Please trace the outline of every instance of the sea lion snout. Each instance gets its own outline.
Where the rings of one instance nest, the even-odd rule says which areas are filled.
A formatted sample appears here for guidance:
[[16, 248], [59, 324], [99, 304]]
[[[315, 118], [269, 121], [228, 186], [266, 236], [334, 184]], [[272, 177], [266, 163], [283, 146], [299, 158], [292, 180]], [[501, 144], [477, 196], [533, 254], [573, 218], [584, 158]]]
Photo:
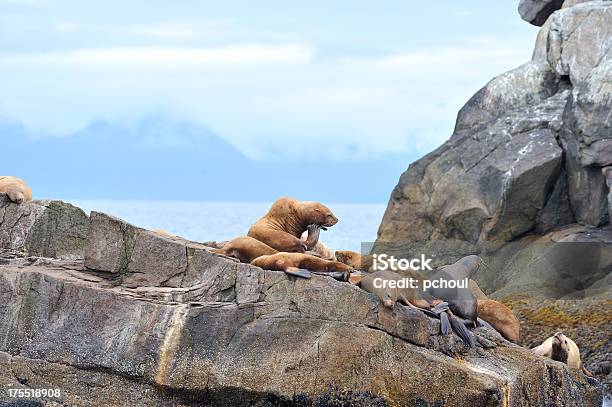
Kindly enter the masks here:
[[336, 218], [332, 213], [328, 213], [330, 214], [327, 214], [325, 219], [325, 223], [322, 224], [323, 227], [331, 227], [338, 223], [338, 218]]

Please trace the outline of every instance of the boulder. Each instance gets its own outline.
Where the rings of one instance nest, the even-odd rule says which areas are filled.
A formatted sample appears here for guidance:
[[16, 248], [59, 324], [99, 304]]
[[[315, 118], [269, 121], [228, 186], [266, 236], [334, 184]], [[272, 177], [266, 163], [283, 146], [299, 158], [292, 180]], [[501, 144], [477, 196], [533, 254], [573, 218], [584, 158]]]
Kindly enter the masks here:
[[539, 26], [543, 25], [550, 15], [557, 10], [561, 8], [564, 2], [563, 0], [521, 0], [518, 7], [519, 13], [524, 20], [534, 25]]
[[0, 193], [0, 248], [17, 250], [33, 256], [53, 257], [63, 259], [82, 259], [88, 230], [89, 222], [87, 215], [79, 208], [60, 201], [36, 201], [20, 204], [13, 204], [6, 195]]
[[379, 231], [379, 242], [409, 242], [445, 239], [457, 239], [473, 243], [495, 240], [508, 241], [535, 228], [540, 213], [545, 213], [562, 167], [562, 150], [556, 140], [556, 131], [559, 127], [568, 95], [567, 90], [538, 104], [507, 111], [483, 130], [461, 135], [457, 133], [445, 144], [429, 155], [411, 165], [393, 192]]
[[[576, 86], [586, 79], [594, 68], [612, 56], [612, 7], [612, 2], [600, 0], [583, 3], [569, 8], [564, 8], [553, 15], [548, 26], [547, 41], [537, 45], [546, 47], [547, 60], [551, 68], [559, 75], [568, 76], [572, 84]], [[541, 52], [536, 49], [536, 54]]]
[[[116, 283], [131, 287], [147, 286], [164, 287], [188, 287], [207, 279], [214, 282], [214, 292], [219, 295], [218, 300], [235, 295], [229, 282], [236, 274], [238, 269], [243, 266], [234, 262], [222, 261], [221, 257], [208, 254], [210, 248], [198, 243], [175, 237], [146, 230], [135, 226], [115, 217], [94, 211], [90, 217], [90, 226], [85, 249], [85, 266], [92, 271], [108, 273], [110, 278]], [[205, 272], [211, 269], [219, 270], [219, 274], [211, 275]]]

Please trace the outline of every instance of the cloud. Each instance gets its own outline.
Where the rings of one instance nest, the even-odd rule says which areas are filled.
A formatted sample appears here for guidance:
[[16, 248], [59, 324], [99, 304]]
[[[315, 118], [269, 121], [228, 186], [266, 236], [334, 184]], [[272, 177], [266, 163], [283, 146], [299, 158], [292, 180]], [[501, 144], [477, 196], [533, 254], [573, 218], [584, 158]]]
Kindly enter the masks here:
[[131, 72], [179, 72], [188, 70], [242, 68], [246, 66], [259, 65], [304, 63], [311, 60], [313, 53], [312, 47], [303, 44], [277, 45], [239, 45], [215, 48], [144, 47], [133, 47], [88, 49], [72, 51], [22, 54], [0, 54], [0, 71], [23, 70], [57, 69], [68, 69], [77, 72], [81, 70], [95, 70], [105, 72], [110, 69], [124, 73]]
[[[50, 24], [51, 30], [70, 42], [84, 37], [85, 47], [68, 44], [62, 49], [50, 46], [28, 51], [8, 45], [0, 49], [0, 87], [4, 90], [0, 103], [0, 114], [20, 121], [37, 133], [71, 134], [95, 120], [124, 120], [157, 112], [181, 117], [212, 129], [252, 158], [265, 159], [280, 155], [299, 158], [321, 156], [337, 159], [378, 156], [411, 151], [426, 152], [450, 136], [457, 111], [468, 98], [491, 78], [528, 60], [531, 52], [524, 39], [490, 35], [454, 36], [452, 41], [424, 44], [407, 40], [409, 47], [382, 47], [374, 52], [359, 49], [355, 52], [334, 49], [334, 31], [327, 31], [323, 39], [286, 31], [239, 27], [225, 20], [168, 20], [120, 24], [98, 24], [67, 19]], [[245, 37], [256, 38], [255, 42], [237, 41]], [[280, 17], [280, 24], [289, 25]]]

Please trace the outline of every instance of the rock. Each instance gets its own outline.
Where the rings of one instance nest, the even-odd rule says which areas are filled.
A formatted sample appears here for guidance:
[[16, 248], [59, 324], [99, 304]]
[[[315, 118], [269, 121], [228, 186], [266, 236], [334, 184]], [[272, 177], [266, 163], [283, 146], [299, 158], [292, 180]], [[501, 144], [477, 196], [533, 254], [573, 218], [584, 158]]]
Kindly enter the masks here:
[[606, 181], [607, 186], [610, 192], [609, 192], [607, 197], [608, 201], [608, 209], [609, 219], [612, 219], [612, 167], [604, 167], [606, 168], [602, 168], [602, 172]]
[[[0, 383], [26, 383], [43, 387], [62, 387], [67, 405], [124, 405], [131, 400], [145, 406], [182, 404], [247, 405], [270, 402], [275, 404], [297, 402], [313, 405], [324, 400], [360, 400], [358, 405], [393, 404], [499, 405], [505, 400], [512, 400], [512, 405], [546, 406], [563, 403], [569, 406], [595, 405], [602, 401], [599, 390], [563, 364], [537, 357], [486, 328], [475, 330], [478, 346], [469, 350], [458, 338], [439, 336], [439, 322], [398, 304], [391, 310], [381, 307], [378, 299], [354, 286], [318, 275], [309, 280], [291, 278], [280, 272], [266, 271], [247, 265], [234, 276], [232, 288], [237, 295], [217, 302], [212, 278], [237, 263], [221, 257], [207, 268], [193, 287], [130, 287], [108, 283], [115, 273], [103, 272], [93, 276], [83, 263], [49, 260], [24, 265], [23, 260], [0, 252]], [[152, 249], [166, 243], [152, 242]], [[153, 266], [142, 273], [156, 273]], [[132, 394], [142, 394], [136, 402]], [[100, 237], [99, 230], [89, 238]]]
[[508, 241], [534, 228], [539, 213], [543, 211], [552, 193], [561, 170], [562, 152], [555, 138], [555, 132], [561, 120], [568, 92], [563, 92], [538, 104], [510, 111], [489, 124], [486, 129], [460, 136], [456, 133], [446, 144], [416, 163], [410, 166], [393, 193], [379, 231], [379, 242], [416, 242], [441, 239], [457, 239], [473, 243], [495, 240]]
[[566, 85], [552, 70], [547, 62], [534, 60], [495, 78], [473, 96], [459, 112], [453, 137], [458, 139], [464, 132], [473, 133], [510, 110], [535, 105], [565, 89]]
[[[115, 282], [130, 287], [150, 286], [159, 287], [190, 287], [197, 281], [214, 281], [214, 293], [219, 296], [217, 300], [229, 298], [236, 294], [231, 289], [230, 281], [235, 278], [237, 270], [245, 265], [225, 261], [219, 256], [211, 255], [206, 246], [176, 237], [171, 237], [136, 227], [117, 218], [98, 212], [91, 212], [90, 225], [85, 252], [85, 266], [94, 271], [109, 273]], [[217, 274], [211, 276], [207, 271], [213, 269], [219, 270]]]
[[577, 144], [579, 164], [584, 167], [591, 166], [605, 166], [612, 165], [612, 54], [610, 59], [595, 67], [581, 84], [575, 88], [567, 110], [567, 120], [569, 131]]
[[89, 224], [88, 217], [81, 209], [60, 201], [34, 201], [18, 205], [9, 201], [6, 195], [0, 193], [0, 248], [18, 250], [33, 256], [53, 257], [63, 259], [82, 259]]
[[543, 25], [550, 15], [561, 8], [563, 4], [563, 0], [521, 0], [518, 7], [519, 13], [524, 20], [534, 25], [539, 26]]
[[550, 66], [558, 75], [568, 76], [572, 84], [576, 86], [586, 79], [593, 69], [604, 61], [612, 56], [612, 7], [612, 1], [592, 1], [561, 10], [555, 13], [551, 18], [546, 43], [545, 41], [547, 59]]

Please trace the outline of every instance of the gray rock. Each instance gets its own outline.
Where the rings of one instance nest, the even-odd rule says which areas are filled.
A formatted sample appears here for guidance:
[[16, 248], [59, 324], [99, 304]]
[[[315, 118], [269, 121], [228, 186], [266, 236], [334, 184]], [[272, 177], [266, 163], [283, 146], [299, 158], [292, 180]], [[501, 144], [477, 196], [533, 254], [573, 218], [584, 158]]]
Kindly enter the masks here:
[[524, 20], [534, 25], [539, 26], [543, 25], [550, 15], [557, 10], [561, 8], [563, 4], [563, 0], [521, 0], [518, 7], [519, 13]]
[[488, 125], [486, 129], [472, 133], [456, 134], [439, 149], [410, 166], [395, 189], [379, 230], [379, 242], [413, 242], [444, 239], [455, 239], [476, 243], [492, 240], [508, 241], [534, 228], [539, 214], [545, 208], [561, 170], [562, 152], [555, 138], [555, 132], [560, 123], [568, 92], [563, 92], [539, 104], [509, 111]]
[[[178, 300], [186, 288], [158, 288], [167, 292], [181, 293], [162, 298], [150, 287], [110, 286], [106, 280], [112, 273], [95, 276], [83, 271], [82, 264], [56, 261], [24, 265], [11, 254], [0, 262], [0, 384], [22, 382], [63, 388], [67, 405], [123, 405], [133, 398], [129, 392], [142, 393], [137, 405], [170, 405], [179, 404], [250, 405], [271, 401], [279, 403], [336, 399], [335, 386], [354, 398], [397, 404], [498, 405], [509, 398], [516, 405], [544, 406], [562, 403], [569, 406], [595, 405], [602, 399], [599, 390], [565, 365], [535, 356], [483, 327], [475, 331], [478, 345], [470, 350], [455, 336], [439, 336], [439, 322], [398, 304], [391, 310], [381, 306], [377, 298], [351, 285], [318, 275], [308, 281], [245, 265], [233, 287], [238, 293], [232, 300], [214, 301], [204, 296]], [[196, 283], [205, 291], [212, 291], [213, 281]], [[213, 263], [207, 272], [218, 275], [221, 271]], [[444, 372], [444, 378], [431, 376], [431, 371]], [[239, 284], [240, 276], [248, 280]], [[229, 259], [219, 260], [234, 265]]]
[[[551, 18], [547, 35], [547, 42], [537, 44], [545, 46], [548, 63], [558, 75], [568, 76], [572, 84], [576, 86], [586, 79], [593, 69], [604, 61], [612, 56], [612, 7], [612, 2], [599, 0], [588, 2], [558, 11]], [[544, 52], [536, 51], [536, 54]]]
[[593, 69], [583, 82], [574, 89], [568, 110], [567, 124], [572, 136], [577, 143], [580, 166], [605, 166], [612, 165], [612, 57]]
[[[85, 250], [85, 266], [93, 271], [109, 273], [114, 282], [131, 287], [189, 287], [197, 281], [215, 281], [218, 285], [216, 293], [222, 297], [234, 295], [226, 280], [235, 280], [238, 266], [235, 262], [224, 261], [220, 256], [210, 253], [206, 246], [176, 237], [170, 237], [137, 227], [112, 216], [97, 212], [91, 212], [89, 233]], [[210, 276], [210, 270], [218, 270], [216, 274]]]
[[604, 176], [609, 192], [607, 197], [608, 201], [608, 209], [609, 219], [612, 219], [612, 167], [605, 167], [601, 169]]
[[0, 248], [16, 250], [21, 251], [29, 255], [65, 259], [82, 259], [89, 224], [88, 217], [81, 209], [60, 201], [34, 201], [18, 205], [11, 202], [5, 195], [0, 193]]

